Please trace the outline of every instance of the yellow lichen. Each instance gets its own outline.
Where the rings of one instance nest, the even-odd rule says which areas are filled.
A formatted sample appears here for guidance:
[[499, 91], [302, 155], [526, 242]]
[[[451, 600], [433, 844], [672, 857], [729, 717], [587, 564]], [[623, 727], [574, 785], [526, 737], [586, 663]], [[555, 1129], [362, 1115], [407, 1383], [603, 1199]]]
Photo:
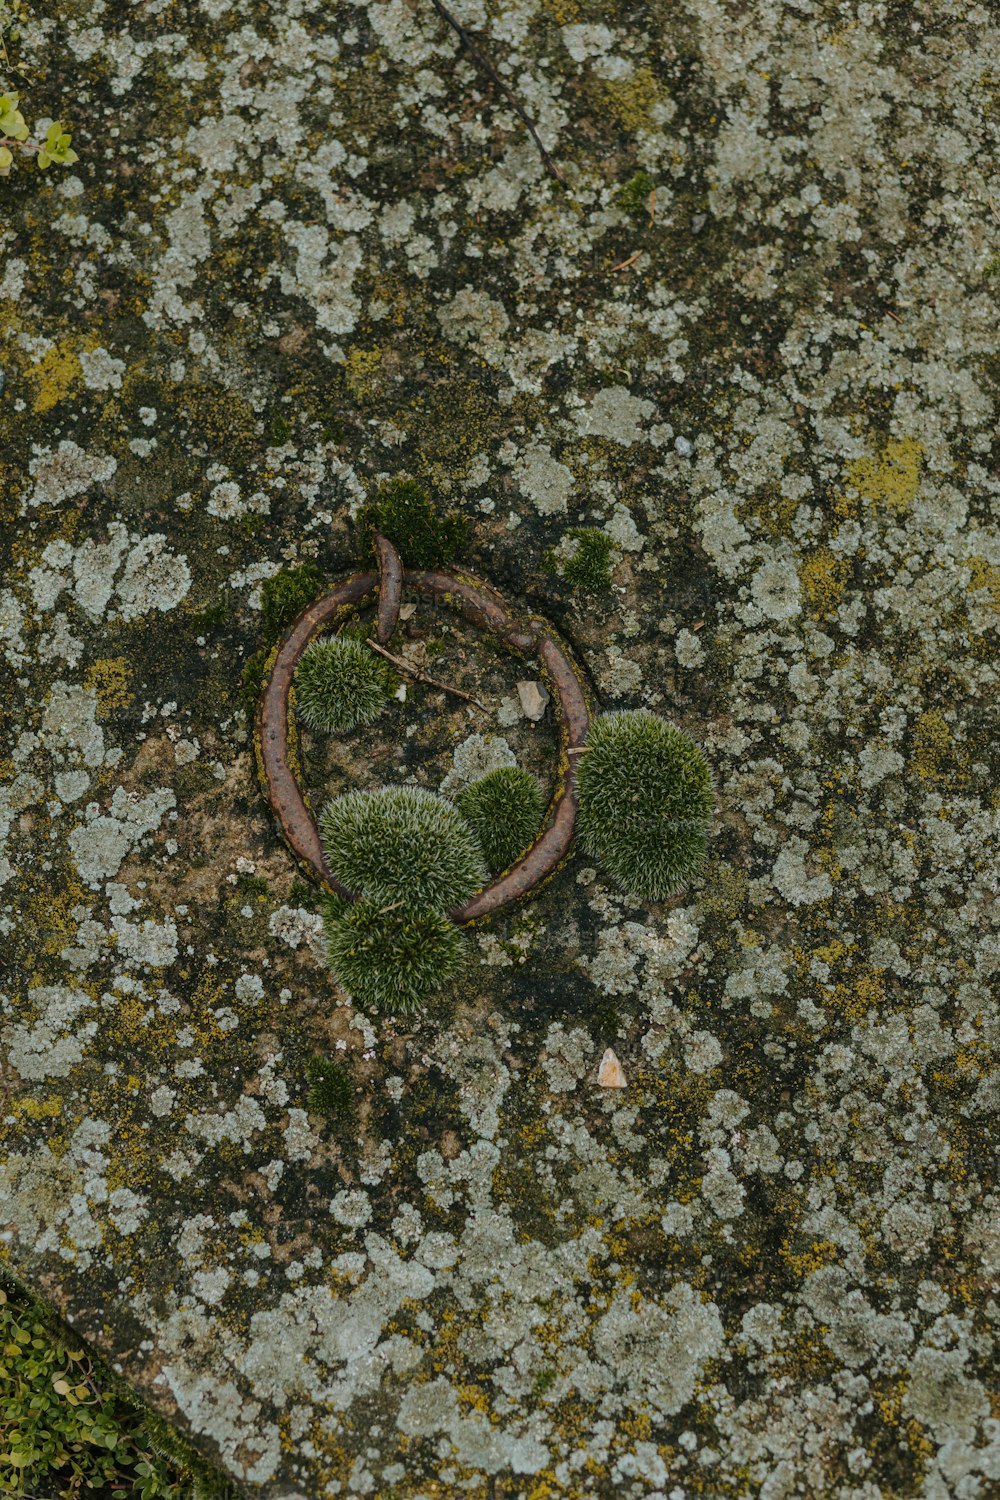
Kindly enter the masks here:
[[34, 1120], [40, 1120], [59, 1117], [62, 1113], [63, 1103], [61, 1099], [52, 1097], [41, 1100], [26, 1096], [20, 1096], [8, 1101], [7, 1107], [14, 1115]]
[[786, 1244], [781, 1247], [779, 1253], [783, 1262], [792, 1274], [799, 1278], [803, 1278], [826, 1265], [833, 1263], [838, 1259], [838, 1249], [830, 1240], [820, 1239], [812, 1242], [807, 1251], [795, 1252]]
[[910, 508], [918, 492], [924, 449], [914, 438], [890, 439], [880, 454], [854, 460], [847, 468], [847, 481], [863, 498], [901, 514]]
[[803, 598], [811, 614], [818, 619], [826, 618], [835, 611], [842, 597], [847, 579], [847, 565], [844, 559], [836, 557], [828, 547], [820, 547], [803, 562], [799, 571], [800, 586]]
[[101, 658], [92, 663], [85, 676], [85, 685], [94, 691], [98, 700], [97, 717], [105, 717], [114, 710], [124, 707], [132, 700], [133, 695], [127, 689], [127, 659], [123, 656], [111, 658]]
[[30, 376], [37, 388], [33, 409], [37, 413], [45, 413], [74, 392], [82, 382], [82, 371], [79, 359], [73, 351], [61, 349], [58, 345], [53, 345], [31, 369]]
[[345, 382], [352, 395], [359, 401], [370, 400], [377, 396], [381, 391], [384, 381], [382, 353], [378, 350], [365, 350], [353, 347], [349, 352], [344, 362]]
[[652, 124], [651, 112], [659, 99], [659, 87], [652, 71], [647, 67], [640, 67], [626, 78], [612, 80], [606, 83], [605, 90], [610, 110], [630, 133], [650, 128]]
[[965, 767], [956, 764], [962, 758], [956, 756], [951, 732], [941, 709], [930, 709], [920, 715], [914, 727], [911, 764], [917, 775], [923, 782], [933, 785], [938, 785], [952, 778]]
[[975, 593], [983, 591], [989, 595], [989, 606], [995, 613], [1000, 613], [1000, 567], [990, 564], [986, 559], [977, 556], [969, 560], [970, 574], [969, 591]]
[[543, 0], [542, 9], [550, 15], [559, 26], [571, 24], [579, 19], [580, 9], [574, 0]]

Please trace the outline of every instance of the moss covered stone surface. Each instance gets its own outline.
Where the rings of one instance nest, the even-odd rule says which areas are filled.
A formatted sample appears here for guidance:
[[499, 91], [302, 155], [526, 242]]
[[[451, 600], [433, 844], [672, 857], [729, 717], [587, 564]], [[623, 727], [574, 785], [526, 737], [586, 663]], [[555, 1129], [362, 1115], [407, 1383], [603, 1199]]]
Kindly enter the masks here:
[[[4, 540], [0, 618], [7, 720], [0, 770], [0, 1252], [251, 1495], [546, 1500], [672, 1496], [986, 1500], [997, 1488], [993, 1278], [1000, 1247], [994, 1142], [998, 958], [996, 677], [1000, 566], [996, 487], [997, 19], [986, 5], [759, 0], [610, 6], [563, 0], [462, 10], [529, 109], [570, 186], [553, 183], [521, 123], [428, 4], [69, 3], [22, 28], [34, 115], [70, 115], [80, 160], [58, 177], [21, 173], [0, 184], [0, 503]], [[359, 566], [357, 514], [383, 483], [404, 475], [474, 525], [461, 560], [554, 621], [581, 654], [603, 707], [663, 713], [704, 746], [718, 787], [717, 831], [698, 882], [656, 909], [627, 902], [579, 855], [530, 904], [471, 934], [468, 976], [437, 1012], [389, 1020], [347, 1005], [322, 964], [322, 925], [258, 796], [240, 670], [267, 641], [266, 582], [296, 567], [333, 579]], [[399, 639], [423, 668], [486, 696], [487, 715], [413, 685], [366, 736], [303, 748], [313, 794], [407, 779], [433, 790], [475, 760], [557, 775], [549, 727], [527, 725], [491, 647], [419, 613]], [[575, 526], [600, 529], [619, 550], [610, 593], [585, 599], [554, 579], [543, 560]], [[309, 1060], [318, 1055], [350, 1073], [355, 1110], [350, 1130], [309, 1107]], [[629, 1078], [611, 1098], [594, 1081], [608, 1044]], [[655, 205], [620, 197], [640, 171], [655, 184]]]

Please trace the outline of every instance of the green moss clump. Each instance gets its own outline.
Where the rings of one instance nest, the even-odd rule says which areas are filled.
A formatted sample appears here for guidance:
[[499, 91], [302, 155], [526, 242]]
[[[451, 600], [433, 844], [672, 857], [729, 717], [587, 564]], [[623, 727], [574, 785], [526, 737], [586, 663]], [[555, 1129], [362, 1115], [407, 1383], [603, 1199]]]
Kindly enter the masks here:
[[347, 793], [324, 806], [319, 819], [319, 831], [331, 869], [350, 890], [385, 905], [400, 901], [421, 911], [445, 912], [461, 904], [486, 882], [487, 870], [475, 836], [459, 812], [443, 798], [417, 788], [399, 787]]
[[352, 1080], [348, 1071], [335, 1062], [316, 1056], [308, 1061], [306, 1071], [310, 1086], [308, 1094], [308, 1106], [314, 1113], [321, 1114], [331, 1119], [341, 1119], [353, 1113], [354, 1097]]
[[584, 849], [606, 868], [625, 891], [642, 899], [662, 900], [693, 875], [702, 861], [714, 799], [711, 774], [702, 751], [683, 732], [646, 710], [635, 710], [602, 715], [592, 725], [576, 776], [580, 801], [577, 828]]
[[435, 568], [449, 563], [467, 542], [471, 526], [469, 519], [454, 513], [440, 513], [435, 509], [422, 486], [413, 480], [400, 478], [388, 481], [380, 487], [373, 502], [358, 512], [358, 524], [364, 534], [366, 551], [371, 550], [370, 529], [378, 530], [395, 545], [405, 566], [413, 568]]
[[489, 868], [494, 873], [507, 869], [532, 842], [538, 833], [544, 808], [543, 794], [537, 779], [519, 767], [507, 766], [495, 769], [469, 786], [456, 800], [456, 804], [479, 841]]
[[311, 729], [328, 731], [347, 730], [373, 722], [396, 686], [396, 679], [384, 660], [377, 656], [359, 640], [341, 636], [314, 641], [305, 651], [296, 670], [294, 679], [297, 709], [302, 719]]
[[631, 179], [620, 187], [616, 195], [616, 202], [623, 211], [634, 217], [648, 217], [650, 195], [655, 187], [654, 181], [646, 171], [639, 169]]
[[458, 973], [464, 960], [464, 939], [459, 929], [442, 913], [396, 904], [386, 908], [377, 900], [364, 899], [352, 905], [329, 908], [325, 921], [329, 963], [335, 977], [357, 1003], [377, 1009], [408, 1010]]
[[323, 576], [314, 564], [307, 563], [297, 567], [283, 570], [263, 582], [261, 590], [262, 609], [267, 642], [271, 645], [280, 637], [305, 606], [320, 593], [323, 583]]
[[577, 543], [572, 555], [561, 564], [561, 575], [573, 588], [587, 594], [598, 595], [608, 593], [612, 587], [611, 560], [616, 550], [614, 541], [607, 533], [596, 528], [570, 528], [565, 535]]

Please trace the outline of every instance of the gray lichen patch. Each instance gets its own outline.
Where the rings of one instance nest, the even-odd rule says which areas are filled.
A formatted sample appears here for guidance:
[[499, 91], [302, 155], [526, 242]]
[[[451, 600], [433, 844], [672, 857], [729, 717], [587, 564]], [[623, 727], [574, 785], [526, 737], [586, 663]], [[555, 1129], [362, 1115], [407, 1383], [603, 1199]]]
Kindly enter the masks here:
[[[430, 5], [73, 4], [23, 27], [35, 112], [74, 115], [73, 170], [8, 177], [0, 245], [0, 497], [5, 545], [0, 631], [8, 730], [0, 763], [0, 1238], [1, 1251], [234, 1476], [248, 1496], [541, 1499], [739, 1496], [987, 1500], [998, 1484], [994, 1280], [1000, 1259], [1000, 1192], [989, 1125], [996, 1113], [998, 531], [996, 465], [996, 24], [986, 6], [753, 3], [597, 9], [572, 0], [460, 12], [532, 117], [569, 186], [554, 183], [517, 115]], [[462, 563], [553, 623], [576, 651], [601, 707], [652, 709], [705, 746], [718, 796], [706, 866], [674, 901], [642, 908], [575, 856], [529, 904], [469, 936], [470, 968], [436, 1004], [406, 1017], [362, 1013], [329, 978], [317, 908], [257, 792], [248, 702], [265, 635], [263, 582], [306, 562], [331, 581], [362, 566], [356, 516], [379, 483], [406, 474], [475, 524]], [[538, 672], [422, 605], [403, 642], [423, 670], [485, 697], [487, 715], [414, 685], [364, 737], [303, 741], [310, 793], [387, 780], [447, 789], [511, 757], [551, 787], [559, 773], [552, 717], [525, 719], [515, 685]], [[587, 597], [560, 575], [580, 527], [613, 543], [609, 592]], [[338, 1066], [345, 1108], [320, 1115], [310, 1101], [314, 1058]], [[628, 1087], [601, 1090], [596, 1069], [612, 1046]]]

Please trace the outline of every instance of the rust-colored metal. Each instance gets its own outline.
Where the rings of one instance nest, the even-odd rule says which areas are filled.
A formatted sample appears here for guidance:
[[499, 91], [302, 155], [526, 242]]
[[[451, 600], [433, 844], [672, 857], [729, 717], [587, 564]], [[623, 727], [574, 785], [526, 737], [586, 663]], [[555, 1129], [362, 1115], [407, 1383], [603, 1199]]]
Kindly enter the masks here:
[[294, 670], [307, 646], [347, 607], [358, 606], [373, 594], [379, 579], [374, 572], [355, 574], [303, 610], [283, 638], [267, 670], [258, 706], [256, 739], [262, 783], [290, 849], [300, 863], [324, 885], [343, 897], [352, 895], [329, 870], [320, 841], [317, 826], [300, 787], [291, 747], [296, 740], [289, 726], [290, 700]]
[[379, 590], [376, 623], [376, 639], [383, 646], [387, 646], [397, 627], [402, 596], [403, 570], [400, 556], [394, 545], [381, 533], [375, 532], [373, 538], [379, 569]]
[[[495, 633], [502, 642], [519, 653], [533, 652], [553, 692], [553, 704], [560, 721], [561, 778], [547, 811], [544, 829], [526, 853], [508, 870], [449, 915], [463, 926], [490, 916], [509, 903], [523, 898], [555, 870], [570, 850], [578, 804], [575, 783], [576, 760], [589, 730], [590, 714], [580, 676], [551, 626], [544, 619], [516, 614], [493, 587], [467, 574], [445, 570], [411, 570], [400, 567], [399, 591], [404, 583], [433, 602], [457, 609], [470, 622]], [[278, 647], [265, 678], [257, 715], [259, 755], [263, 785], [288, 845], [302, 865], [324, 885], [342, 895], [352, 896], [327, 866], [314, 819], [299, 786], [291, 748], [290, 697], [295, 666], [309, 643], [345, 608], [366, 602], [380, 582], [379, 574], [356, 574], [310, 605], [297, 617]]]

